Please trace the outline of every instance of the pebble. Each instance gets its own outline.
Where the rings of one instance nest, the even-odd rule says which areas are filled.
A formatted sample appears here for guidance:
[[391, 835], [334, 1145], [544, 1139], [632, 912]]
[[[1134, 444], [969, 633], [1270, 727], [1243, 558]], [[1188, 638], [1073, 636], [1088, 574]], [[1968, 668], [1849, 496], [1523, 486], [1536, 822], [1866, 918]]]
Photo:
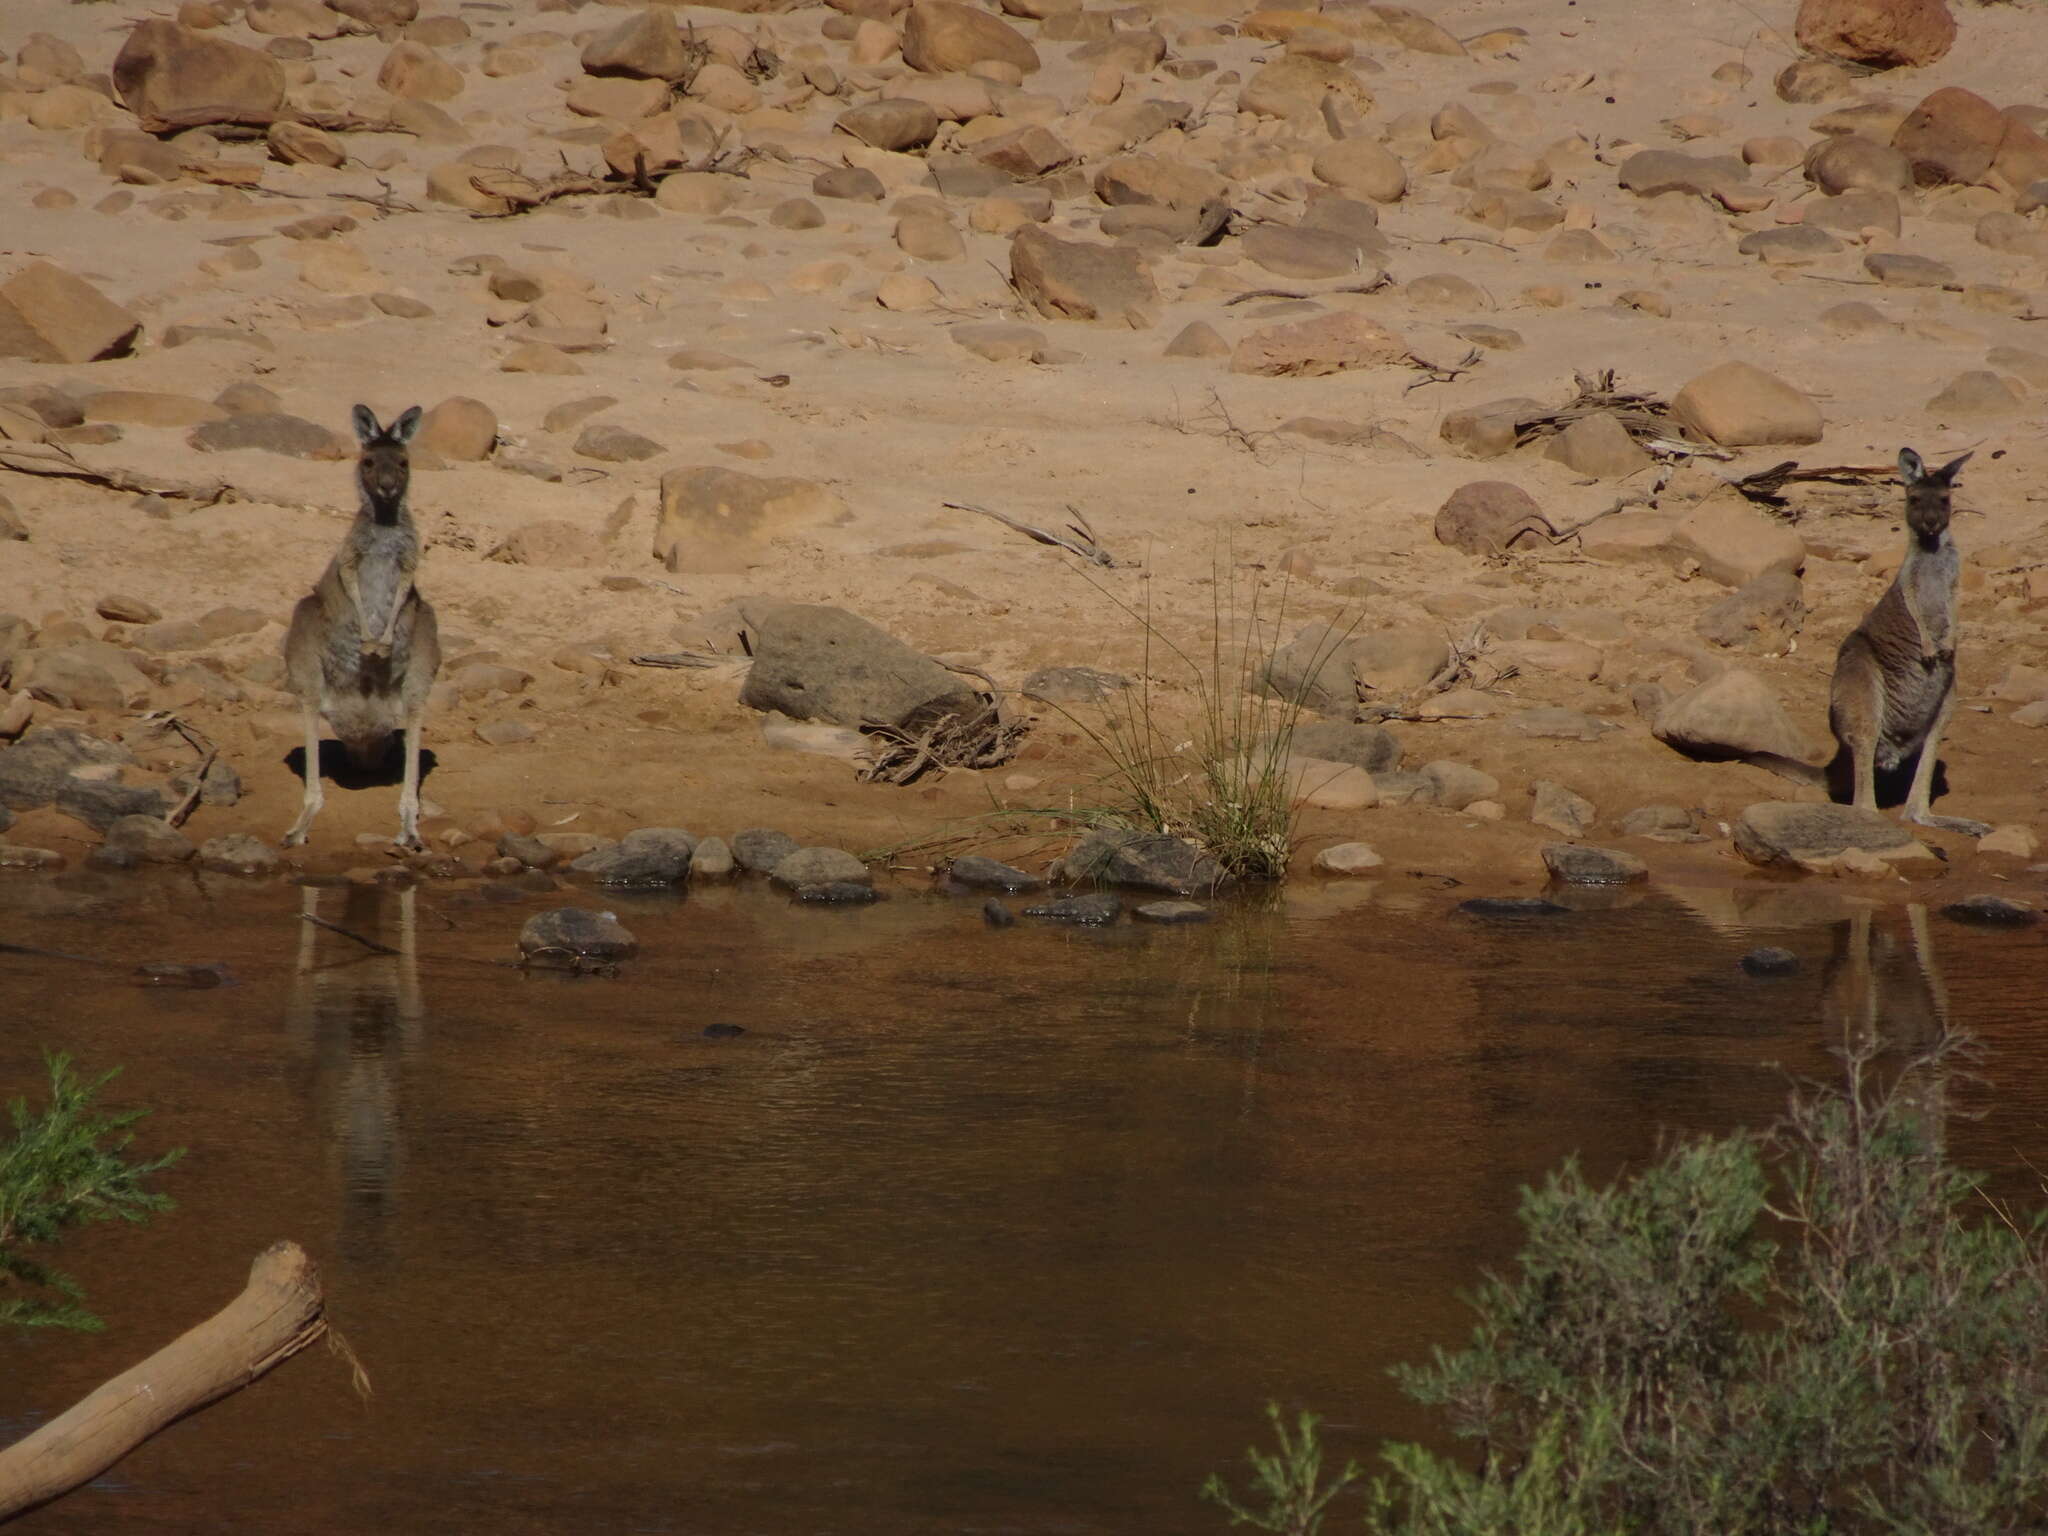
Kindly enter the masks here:
[[1340, 876], [1351, 876], [1365, 874], [1384, 867], [1385, 859], [1367, 844], [1360, 842], [1348, 842], [1327, 847], [1317, 852], [1312, 866], [1317, 872]]
[[1765, 978], [1789, 976], [1799, 973], [1801, 963], [1797, 955], [1787, 949], [1771, 946], [1760, 946], [1745, 953], [1738, 962], [1740, 968], [1749, 976]]
[[984, 922], [990, 927], [1003, 928], [1014, 926], [1017, 917], [1004, 903], [992, 897], [984, 901], [981, 911]]
[[2041, 914], [2030, 906], [1991, 894], [1975, 894], [1942, 906], [1942, 914], [1952, 921], [1965, 925], [2012, 928], [2033, 926], [2041, 921]]
[[1197, 903], [1185, 901], [1170, 900], [1141, 903], [1133, 908], [1133, 917], [1138, 920], [1163, 925], [1183, 925], [1210, 921], [1213, 915], [1209, 909]]
[[1570, 884], [1595, 885], [1615, 885], [1647, 880], [1648, 868], [1640, 858], [1624, 851], [1567, 843], [1551, 843], [1542, 846], [1541, 857], [1552, 878]]

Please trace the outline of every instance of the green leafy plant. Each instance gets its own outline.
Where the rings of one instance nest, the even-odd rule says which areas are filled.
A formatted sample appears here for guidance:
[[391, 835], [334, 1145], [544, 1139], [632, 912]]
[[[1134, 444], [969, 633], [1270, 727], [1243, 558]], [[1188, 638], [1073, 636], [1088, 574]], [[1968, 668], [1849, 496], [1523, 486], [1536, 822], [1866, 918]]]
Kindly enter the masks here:
[[[182, 1157], [182, 1148], [149, 1160], [131, 1161], [126, 1154], [133, 1138], [130, 1128], [148, 1111], [101, 1112], [94, 1101], [117, 1070], [86, 1081], [72, 1072], [68, 1056], [46, 1055], [50, 1082], [48, 1106], [37, 1111], [22, 1097], [8, 1103], [13, 1139], [0, 1148], [0, 1323], [96, 1330], [104, 1324], [83, 1306], [83, 1290], [73, 1278], [29, 1254], [73, 1228], [105, 1220], [139, 1222], [173, 1205], [169, 1197], [145, 1189], [145, 1181]], [[31, 1295], [7, 1294], [22, 1287]]]
[[1241, 1502], [1220, 1476], [1212, 1475], [1203, 1488], [1203, 1495], [1229, 1512], [1232, 1525], [1248, 1524], [1277, 1536], [1316, 1536], [1330, 1502], [1365, 1474], [1354, 1461], [1347, 1461], [1331, 1480], [1324, 1482], [1318, 1417], [1303, 1410], [1292, 1432], [1277, 1404], [1268, 1403], [1267, 1412], [1278, 1446], [1278, 1453], [1271, 1456], [1252, 1446], [1245, 1454], [1252, 1467], [1255, 1496], [1264, 1502], [1258, 1509]]
[[[1885, 1085], [1867, 1047], [1847, 1052], [1843, 1085], [1798, 1093], [1776, 1129], [1678, 1143], [1645, 1170], [1602, 1189], [1568, 1163], [1523, 1197], [1525, 1244], [1513, 1274], [1488, 1278], [1471, 1300], [1479, 1318], [1468, 1345], [1396, 1373], [1410, 1396], [1441, 1411], [1470, 1453], [1453, 1459], [1412, 1444], [1384, 1448], [1388, 1472], [1367, 1489], [1367, 1530], [1411, 1536], [1605, 1536], [1747, 1536], [2038, 1531], [2048, 1524], [2048, 1225], [1989, 1205], [1974, 1178], [1949, 1163], [1943, 1144], [1945, 1076], [1961, 1045], [1947, 1041]], [[1280, 1461], [1299, 1457], [1283, 1435]]]

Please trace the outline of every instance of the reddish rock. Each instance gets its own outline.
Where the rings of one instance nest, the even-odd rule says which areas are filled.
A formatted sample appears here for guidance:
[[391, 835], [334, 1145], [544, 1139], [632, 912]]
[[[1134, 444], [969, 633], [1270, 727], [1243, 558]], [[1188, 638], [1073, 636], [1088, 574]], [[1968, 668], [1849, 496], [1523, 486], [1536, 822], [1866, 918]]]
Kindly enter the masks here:
[[126, 353], [140, 327], [140, 321], [81, 279], [49, 262], [32, 262], [0, 287], [0, 356], [40, 362], [81, 363]]
[[1011, 245], [1011, 274], [1021, 295], [1047, 318], [1106, 321], [1143, 329], [1157, 322], [1160, 295], [1140, 254], [1134, 250], [1089, 242], [1060, 240], [1031, 224], [1019, 230]]
[[920, 0], [910, 8], [903, 27], [901, 50], [904, 61], [914, 68], [929, 73], [967, 72], [977, 63], [993, 61], [1011, 64], [1026, 75], [1037, 72], [1041, 61], [1036, 50], [1020, 31], [992, 13], [950, 0]]
[[1944, 0], [1801, 0], [1794, 29], [1798, 44], [1810, 50], [1880, 67], [1925, 66], [1942, 58], [1954, 43], [1957, 25]]
[[147, 20], [136, 25], [113, 62], [111, 75], [116, 95], [148, 132], [160, 133], [209, 124], [240, 124], [267, 128], [279, 115], [287, 88], [281, 65], [262, 52], [183, 28], [168, 20]]
[[1359, 367], [1395, 364], [1407, 359], [1408, 349], [1400, 337], [1351, 310], [1322, 314], [1300, 322], [1276, 324], [1250, 333], [1235, 346], [1230, 366], [1231, 372], [1270, 376], [1322, 376]]
[[1924, 186], [1948, 182], [1975, 183], [1984, 179], [2008, 130], [2006, 115], [1982, 97], [1962, 87], [1947, 87], [1929, 94], [1908, 116], [1894, 135], [1892, 143], [1912, 164], [1915, 181]]

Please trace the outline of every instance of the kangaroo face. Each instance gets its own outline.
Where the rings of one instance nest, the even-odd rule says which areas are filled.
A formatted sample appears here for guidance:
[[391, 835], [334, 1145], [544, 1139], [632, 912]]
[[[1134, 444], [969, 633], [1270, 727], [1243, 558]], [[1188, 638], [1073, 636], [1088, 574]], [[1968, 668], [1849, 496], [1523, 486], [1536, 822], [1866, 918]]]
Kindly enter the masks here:
[[1926, 543], [1938, 540], [1950, 524], [1952, 490], [1959, 471], [1972, 455], [1967, 453], [1937, 470], [1928, 470], [1918, 455], [1908, 447], [1900, 451], [1899, 467], [1906, 489], [1906, 520], [1913, 533]]
[[352, 419], [362, 449], [358, 463], [357, 477], [360, 490], [379, 522], [394, 522], [409, 488], [409, 455], [406, 447], [416, 431], [422, 414], [418, 405], [407, 409], [387, 427], [380, 426], [374, 414], [366, 406], [356, 405]]

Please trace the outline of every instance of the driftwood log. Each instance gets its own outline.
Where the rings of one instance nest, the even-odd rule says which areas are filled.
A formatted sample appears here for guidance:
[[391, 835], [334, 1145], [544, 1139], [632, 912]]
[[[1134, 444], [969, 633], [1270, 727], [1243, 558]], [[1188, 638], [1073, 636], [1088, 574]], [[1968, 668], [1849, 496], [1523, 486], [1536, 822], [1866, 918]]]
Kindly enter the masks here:
[[142, 1443], [181, 1418], [249, 1384], [327, 1332], [322, 1287], [317, 1269], [298, 1244], [281, 1240], [256, 1257], [245, 1290], [225, 1308], [91, 1394], [30, 1435], [0, 1451], [0, 1523], [57, 1498], [100, 1475]]

